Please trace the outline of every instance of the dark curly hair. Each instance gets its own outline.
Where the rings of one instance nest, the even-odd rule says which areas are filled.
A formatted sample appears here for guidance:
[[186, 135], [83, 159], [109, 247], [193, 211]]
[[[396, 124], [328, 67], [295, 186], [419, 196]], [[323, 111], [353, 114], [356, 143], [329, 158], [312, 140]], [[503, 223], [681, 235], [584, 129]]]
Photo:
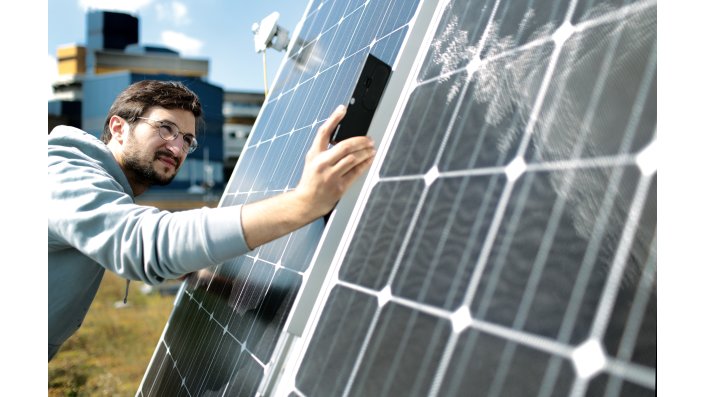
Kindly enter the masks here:
[[202, 107], [197, 95], [182, 83], [177, 81], [143, 80], [130, 85], [118, 95], [111, 107], [105, 121], [101, 139], [106, 144], [111, 140], [112, 135], [109, 129], [109, 121], [114, 114], [126, 120], [128, 124], [132, 125], [151, 107], [157, 106], [167, 109], [178, 109], [190, 111], [196, 119], [197, 125], [202, 124]]

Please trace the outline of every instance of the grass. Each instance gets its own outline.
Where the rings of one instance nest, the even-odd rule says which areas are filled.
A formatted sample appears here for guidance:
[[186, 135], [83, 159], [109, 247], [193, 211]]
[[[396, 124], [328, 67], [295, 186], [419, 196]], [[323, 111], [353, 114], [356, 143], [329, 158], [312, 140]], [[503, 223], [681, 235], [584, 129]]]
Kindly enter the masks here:
[[161, 296], [157, 293], [148, 295], [142, 294], [139, 289], [144, 283], [131, 281], [127, 307], [115, 308], [115, 302], [122, 302], [126, 281], [107, 271], [102, 284], [81, 328], [66, 342], [48, 366], [48, 396], [134, 396], [141, 382], [158, 341], [173, 307], [174, 296]]

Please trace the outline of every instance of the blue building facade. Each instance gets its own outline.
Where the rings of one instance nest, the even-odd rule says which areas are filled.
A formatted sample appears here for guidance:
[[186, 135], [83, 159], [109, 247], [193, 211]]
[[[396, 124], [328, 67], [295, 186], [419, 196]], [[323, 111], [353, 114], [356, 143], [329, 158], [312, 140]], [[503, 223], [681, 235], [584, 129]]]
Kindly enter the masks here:
[[199, 146], [195, 152], [190, 154], [171, 184], [163, 187], [154, 186], [150, 191], [166, 193], [171, 197], [178, 192], [221, 192], [225, 185], [223, 127], [225, 120], [223, 113], [224, 90], [220, 87], [207, 82], [208, 60], [179, 57], [178, 52], [165, 47], [139, 46], [139, 20], [135, 15], [93, 9], [86, 14], [86, 47], [71, 45], [57, 51], [61, 78], [53, 88], [57, 98], [49, 101], [49, 130], [60, 123], [80, 128], [97, 137], [101, 136], [106, 116], [116, 96], [131, 84], [144, 80], [180, 81], [196, 93], [199, 97], [203, 107], [203, 123], [197, 135]]

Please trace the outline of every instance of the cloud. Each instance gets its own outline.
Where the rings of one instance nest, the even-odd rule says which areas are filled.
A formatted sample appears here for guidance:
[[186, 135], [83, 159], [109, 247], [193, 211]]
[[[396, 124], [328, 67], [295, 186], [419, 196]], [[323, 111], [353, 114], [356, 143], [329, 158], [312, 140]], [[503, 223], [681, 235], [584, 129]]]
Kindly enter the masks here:
[[188, 7], [183, 3], [178, 1], [174, 1], [168, 4], [162, 3], [155, 4], [158, 20], [165, 20], [173, 23], [178, 26], [189, 25], [191, 21], [188, 15]]
[[183, 55], [198, 55], [203, 45], [202, 41], [178, 32], [170, 31], [163, 31], [161, 35], [161, 40], [164, 45], [176, 49]]
[[79, 5], [83, 11], [90, 9], [98, 9], [120, 11], [133, 13], [150, 4], [153, 0], [78, 0]]

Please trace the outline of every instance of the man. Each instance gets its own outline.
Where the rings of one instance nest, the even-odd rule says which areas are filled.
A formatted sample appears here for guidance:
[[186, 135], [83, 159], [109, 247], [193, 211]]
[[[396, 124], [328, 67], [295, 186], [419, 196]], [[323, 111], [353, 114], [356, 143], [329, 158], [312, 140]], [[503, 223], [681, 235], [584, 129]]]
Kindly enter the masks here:
[[221, 263], [289, 233], [328, 213], [348, 188], [370, 165], [375, 151], [371, 139], [364, 137], [351, 138], [328, 149], [329, 135], [345, 114], [345, 109], [340, 106], [320, 128], [308, 153], [301, 179], [295, 189], [259, 202], [238, 206], [200, 209], [173, 213], [135, 204], [134, 197], [144, 193], [150, 186], [169, 184], [188, 155], [197, 145], [196, 127], [203, 112], [198, 97], [180, 82], [141, 81], [130, 86], [117, 97], [107, 115], [101, 140], [76, 128], [59, 126], [50, 133], [48, 140], [48, 174], [50, 195], [48, 229], [48, 275], [49, 361], [61, 346], [80, 326], [94, 297], [106, 268], [129, 280], [135, 279], [154, 284]]

